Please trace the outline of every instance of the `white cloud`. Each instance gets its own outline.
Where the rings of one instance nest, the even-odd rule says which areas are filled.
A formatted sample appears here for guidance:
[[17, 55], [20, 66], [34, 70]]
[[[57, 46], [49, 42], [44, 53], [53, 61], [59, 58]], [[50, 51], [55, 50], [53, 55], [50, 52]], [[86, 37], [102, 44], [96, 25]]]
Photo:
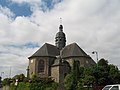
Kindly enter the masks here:
[[9, 0], [15, 3], [23, 4], [24, 3], [30, 3], [31, 4], [36, 3], [40, 3], [42, 1], [40, 0]]
[[[0, 59], [3, 60], [3, 64], [0, 65], [0, 66], [4, 65], [5, 66], [9, 64], [14, 67], [18, 67], [20, 73], [23, 71], [25, 74], [25, 70], [27, 66], [26, 64], [28, 63], [27, 58], [28, 56], [32, 55], [37, 48], [34, 49], [30, 48], [23, 48], [7, 47], [7, 48], [3, 45], [14, 45], [18, 44], [24, 45], [25, 43], [32, 42], [38, 42], [40, 46], [47, 42], [54, 44], [55, 36], [55, 35], [58, 31], [59, 22], [59, 18], [61, 17], [63, 18], [64, 32], [66, 33], [67, 39], [67, 44], [74, 42], [77, 42], [80, 46], [82, 48], [95, 59], [95, 56], [90, 53], [95, 50], [98, 51], [99, 55], [99, 59], [102, 58], [108, 59], [109, 62], [119, 66], [120, 67], [119, 59], [120, 57], [119, 52], [120, 54], [120, 45], [119, 47], [120, 41], [120, 25], [119, 27], [120, 19], [120, 11], [119, 13], [120, 5], [119, 7], [120, 1], [118, 0], [89, 0], [65, 0], [60, 3], [56, 4], [54, 9], [50, 10], [51, 11], [44, 12], [39, 8], [34, 6], [33, 13], [30, 17], [24, 17], [20, 16], [13, 20], [12, 19], [7, 16], [9, 16], [11, 12], [8, 14], [4, 14], [4, 12], [1, 12], [0, 17], [1, 18], [3, 22], [0, 22], [0, 31], [1, 35], [0, 36], [0, 47], [2, 54], [0, 54]], [[17, 0], [15, 1], [20, 3], [24, 2], [29, 2], [24, 0]], [[13, 69], [14, 73], [18, 73], [17, 71]], [[21, 71], [21, 66], [23, 66], [23, 70]], [[29, 1], [32, 4], [33, 0]], [[38, 0], [34, 1], [35, 2], [38, 2]], [[18, 66], [15, 65], [18, 64]], [[5, 53], [8, 52], [7, 54]]]
[[0, 16], [1, 14], [11, 18], [12, 17], [14, 16], [14, 13], [12, 12], [11, 11], [9, 8], [5, 7], [2, 7], [0, 4]]

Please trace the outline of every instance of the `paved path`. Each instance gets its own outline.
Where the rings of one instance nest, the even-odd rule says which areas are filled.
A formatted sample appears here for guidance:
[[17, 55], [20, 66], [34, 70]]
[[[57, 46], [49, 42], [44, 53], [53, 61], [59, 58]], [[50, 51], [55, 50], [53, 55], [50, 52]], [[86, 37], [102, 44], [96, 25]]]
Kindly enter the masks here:
[[0, 88], [0, 90], [2, 90], [2, 88]]

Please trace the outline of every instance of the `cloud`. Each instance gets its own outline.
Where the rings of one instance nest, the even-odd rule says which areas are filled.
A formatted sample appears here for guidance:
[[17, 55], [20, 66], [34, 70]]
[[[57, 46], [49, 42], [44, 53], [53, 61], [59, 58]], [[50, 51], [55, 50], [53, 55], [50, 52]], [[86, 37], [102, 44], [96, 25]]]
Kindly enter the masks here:
[[32, 4], [33, 3], [38, 3], [42, 1], [40, 0], [9, 0], [15, 3], [23, 4], [24, 3], [28, 3]]
[[12, 12], [11, 11], [9, 8], [5, 7], [2, 7], [0, 4], [0, 14], [1, 12], [0, 16], [1, 14], [11, 18], [12, 17], [14, 17], [14, 13]]
[[[44, 12], [39, 5], [33, 7], [32, 3], [36, 3], [39, 2], [40, 4], [40, 0], [28, 0], [30, 1], [22, 0], [14, 0], [14, 2], [22, 4], [23, 2], [30, 3], [32, 4], [30, 4], [33, 9], [32, 8], [33, 13], [32, 15], [27, 17], [21, 16], [17, 17], [13, 20], [10, 16], [12, 16], [12, 12], [8, 9], [9, 8], [5, 9], [2, 6], [0, 12], [0, 17], [2, 21], [1, 23], [0, 21], [0, 60], [4, 61], [0, 64], [1, 67], [10, 66], [15, 67], [12, 69], [13, 75], [20, 73], [25, 73], [25, 69], [27, 68], [28, 61], [27, 57], [31, 55], [37, 50], [39, 45], [40, 46], [41, 46], [46, 42], [53, 44], [54, 44], [55, 39], [55, 35], [58, 31], [59, 23], [60, 25], [59, 18], [62, 17], [62, 23], [64, 27], [64, 31], [66, 34], [67, 40], [67, 44], [74, 42], [77, 42], [83, 50], [85, 50], [95, 61], [96, 59], [95, 55], [90, 54], [93, 51], [98, 51], [99, 56], [99, 60], [100, 58], [104, 58], [108, 60], [109, 62], [119, 66], [120, 67], [119, 59], [120, 57], [119, 52], [120, 54], [120, 46], [119, 48], [120, 40], [120, 35], [119, 37], [120, 32], [119, 28], [120, 28], [119, 24], [120, 22], [120, 11], [119, 13], [120, 5], [119, 7], [120, 1], [118, 0], [90, 0], [92, 1], [86, 0], [63, 0], [62, 2], [56, 3], [57, 2], [58, 1], [53, 1], [57, 4], [55, 4], [54, 9], [48, 10]], [[38, 46], [37, 46], [33, 48], [31, 48], [24, 45], [26, 45], [31, 42], [36, 44], [37, 42]], [[0, 71], [4, 71], [4, 69], [6, 73], [10, 73], [5, 68], [1, 68]], [[5, 14], [6, 10], [10, 11], [8, 12], [10, 13]]]

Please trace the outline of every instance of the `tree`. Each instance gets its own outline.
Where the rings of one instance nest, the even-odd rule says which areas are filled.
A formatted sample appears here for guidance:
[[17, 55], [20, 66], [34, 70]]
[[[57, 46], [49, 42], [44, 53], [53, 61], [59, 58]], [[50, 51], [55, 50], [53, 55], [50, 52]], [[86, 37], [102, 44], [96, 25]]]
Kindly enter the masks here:
[[64, 84], [64, 85], [66, 89], [67, 90], [76, 90], [77, 89], [78, 81], [79, 77], [80, 79], [80, 66], [79, 68], [80, 64], [79, 66], [79, 61], [73, 60], [73, 65], [70, 75], [69, 73], [65, 79]]
[[108, 61], [102, 58], [103, 59], [100, 59], [98, 63], [94, 66], [88, 67], [90, 68], [82, 67], [78, 67], [80, 66], [78, 62], [74, 60], [73, 62], [73, 66], [70, 74], [67, 75], [65, 79], [64, 84], [66, 88], [66, 90], [81, 90], [84, 88], [80, 87], [84, 85], [90, 86], [92, 84], [97, 85], [104, 86], [108, 84], [113, 84], [120, 83], [120, 72], [117, 66], [113, 65], [110, 64], [109, 66]]
[[30, 84], [30, 90], [56, 90], [57, 88], [57, 83], [55, 82], [50, 78], [49, 77], [43, 78], [38, 77], [37, 75], [33, 75], [31, 80], [32, 80]]
[[16, 80], [17, 79], [21, 82], [25, 79], [25, 75], [23, 74], [18, 74], [20, 75], [15, 75], [12, 79]]
[[109, 67], [109, 78], [111, 79], [111, 83], [115, 84], [116, 83], [120, 83], [120, 72], [117, 66], [110, 64]]
[[108, 65], [108, 61], [103, 58], [99, 60], [97, 64], [97, 65], [92, 68], [92, 72], [94, 79], [94, 83], [97, 85], [106, 85], [108, 82], [108, 76], [109, 74], [108, 69], [109, 71]]
[[2, 82], [3, 86], [8, 85], [10, 85], [10, 80], [12, 79], [8, 78], [5, 78]]
[[101, 66], [107, 67], [108, 65], [108, 61], [103, 58], [98, 61], [98, 65]]

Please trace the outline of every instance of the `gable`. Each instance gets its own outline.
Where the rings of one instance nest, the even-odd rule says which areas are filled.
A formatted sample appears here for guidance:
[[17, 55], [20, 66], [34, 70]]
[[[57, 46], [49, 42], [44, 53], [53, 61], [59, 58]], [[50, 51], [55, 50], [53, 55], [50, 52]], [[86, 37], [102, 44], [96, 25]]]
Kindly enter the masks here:
[[67, 45], [67, 46], [63, 48], [62, 52], [62, 56], [63, 58], [68, 57], [70, 57], [73, 56], [71, 57], [75, 56], [73, 57], [78, 56], [82, 57], [80, 56], [89, 57], [76, 43], [71, 43], [73, 44]]
[[28, 58], [35, 57], [45, 57], [43, 56], [56, 57], [58, 54], [59, 56], [59, 50], [56, 46], [46, 43], [39, 49], [30, 57]]

